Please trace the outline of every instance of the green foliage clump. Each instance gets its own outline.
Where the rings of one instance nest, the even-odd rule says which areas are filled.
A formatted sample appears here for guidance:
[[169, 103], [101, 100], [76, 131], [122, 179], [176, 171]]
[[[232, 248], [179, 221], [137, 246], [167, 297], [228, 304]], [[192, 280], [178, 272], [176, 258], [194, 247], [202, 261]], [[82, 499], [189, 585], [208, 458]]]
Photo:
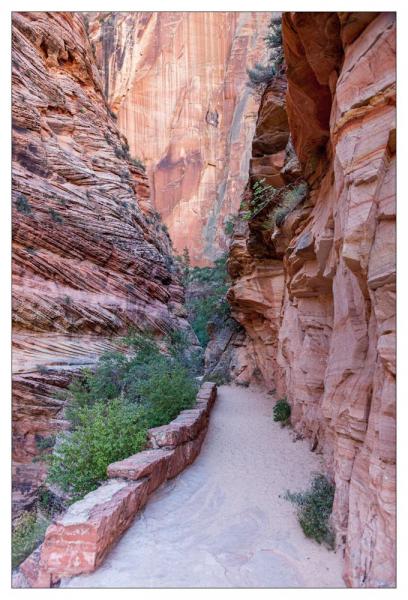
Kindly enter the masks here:
[[61, 215], [56, 211], [54, 209], [50, 208], [48, 211], [53, 221], [56, 223], [62, 224], [63, 223], [63, 219]]
[[297, 181], [280, 188], [275, 188], [270, 185], [265, 185], [265, 178], [254, 182], [252, 188], [252, 195], [249, 200], [241, 204], [241, 216], [244, 220], [249, 221], [253, 220], [262, 212], [266, 209], [267, 215], [264, 219], [262, 225], [263, 229], [272, 231], [277, 227], [281, 227], [287, 215], [306, 199], [308, 191], [308, 187], [306, 182], [302, 180]]
[[130, 158], [130, 162], [135, 166], [140, 169], [144, 172], [146, 171], [146, 167], [145, 165], [139, 158], [135, 157], [136, 158]]
[[286, 398], [281, 398], [283, 399], [278, 400], [273, 408], [273, 417], [275, 422], [280, 422], [286, 424], [290, 417], [291, 412], [291, 408]]
[[332, 510], [335, 490], [335, 486], [322, 474], [315, 474], [311, 484], [310, 489], [300, 493], [292, 493], [288, 491], [285, 498], [298, 506], [298, 510], [297, 514], [300, 525], [306, 537], [314, 539], [320, 544], [324, 544], [329, 550], [334, 550], [335, 546], [335, 535], [329, 521]]
[[195, 297], [188, 298], [186, 302], [191, 324], [202, 346], [205, 348], [209, 341], [209, 336], [207, 328], [210, 322], [215, 322], [222, 321], [230, 315], [230, 308], [225, 296], [229, 287], [229, 277], [226, 266], [226, 256], [216, 260], [213, 267], [195, 267], [190, 269], [188, 273], [188, 286], [198, 285], [202, 287], [203, 293]]
[[272, 18], [268, 27], [267, 35], [264, 39], [267, 47], [270, 50], [267, 64], [263, 65], [257, 62], [253, 68], [247, 69], [249, 80], [249, 86], [255, 89], [262, 88], [270, 82], [277, 76], [281, 74], [284, 60], [282, 41], [282, 26], [280, 18]]
[[237, 215], [230, 215], [226, 221], [224, 225], [224, 231], [227, 236], [230, 237], [233, 235], [235, 224], [237, 219]]
[[60, 485], [63, 490], [70, 493], [72, 500], [76, 500], [97, 487], [100, 481], [105, 480], [107, 466], [112, 462], [123, 459], [143, 449], [146, 442], [146, 426], [144, 410], [127, 402], [119, 397], [108, 402], [101, 400], [77, 410], [75, 416], [76, 426], [74, 430], [64, 435], [54, 451], [50, 463], [49, 480]]
[[15, 568], [40, 544], [43, 538], [50, 521], [46, 518], [33, 512], [24, 512], [18, 519], [13, 526], [12, 531], [12, 567]]
[[69, 387], [69, 400], [65, 415], [71, 424], [71, 430], [60, 437], [50, 458], [49, 481], [56, 483], [75, 500], [97, 487], [100, 482], [106, 479], [106, 468], [111, 463], [122, 459], [141, 450], [145, 447], [148, 428], [165, 424], [175, 418], [180, 411], [193, 405], [197, 389], [186, 341], [181, 335], [174, 334], [166, 339], [167, 351], [163, 352], [151, 337], [131, 334], [123, 340], [129, 352], [110, 352], [102, 356], [94, 370], [84, 369]]
[[26, 214], [28, 215], [32, 213], [32, 209], [27, 198], [27, 197], [22, 194], [20, 194], [17, 198], [15, 203], [17, 211], [21, 213]]

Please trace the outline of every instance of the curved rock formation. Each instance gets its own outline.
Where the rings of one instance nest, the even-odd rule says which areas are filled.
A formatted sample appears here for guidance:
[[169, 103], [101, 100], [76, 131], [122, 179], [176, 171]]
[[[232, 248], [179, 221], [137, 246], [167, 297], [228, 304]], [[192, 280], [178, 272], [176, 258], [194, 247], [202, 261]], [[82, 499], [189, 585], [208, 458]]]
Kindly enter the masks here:
[[268, 208], [247, 223], [238, 224], [230, 250], [229, 269], [235, 283], [229, 293], [234, 316], [246, 329], [257, 367], [270, 387], [287, 396], [292, 408], [292, 423], [297, 431], [311, 439], [311, 448], [324, 454], [328, 470], [336, 482], [333, 516], [339, 546], [345, 546], [345, 582], [354, 587], [385, 587], [395, 585], [395, 13], [284, 13], [283, 34], [288, 86], [286, 96], [287, 130], [278, 81], [265, 92], [256, 129], [251, 166], [251, 177], [266, 177], [277, 188], [287, 183], [288, 168], [294, 177], [300, 168], [285, 148], [285, 133], [291, 137], [310, 191], [306, 199], [275, 227], [270, 228]]
[[118, 125], [129, 141], [131, 154], [145, 162], [152, 185], [155, 206], [169, 229], [176, 250], [180, 255], [187, 246], [193, 264], [200, 265], [210, 264], [226, 250], [224, 227], [225, 218], [238, 210], [241, 195], [246, 183], [251, 141], [253, 135], [259, 101], [247, 86], [247, 67], [262, 60], [266, 50], [263, 38], [272, 13], [207, 12], [135, 13], [89, 13], [89, 34], [95, 46], [96, 57], [103, 76], [105, 93], [111, 107], [118, 115]]
[[120, 134], [103, 95], [102, 84], [80, 14], [72, 13], [13, 13], [13, 405], [14, 509], [30, 506], [45, 475], [44, 463], [31, 461], [39, 455], [38, 443], [65, 425], [62, 416], [63, 400], [58, 398], [57, 389], [66, 386], [72, 370], [94, 363], [100, 354], [115, 345], [115, 340], [132, 326], [159, 335], [176, 328], [188, 329], [183, 304], [183, 291], [171, 255], [171, 242], [149, 200], [149, 187], [144, 172], [129, 160], [126, 140]]

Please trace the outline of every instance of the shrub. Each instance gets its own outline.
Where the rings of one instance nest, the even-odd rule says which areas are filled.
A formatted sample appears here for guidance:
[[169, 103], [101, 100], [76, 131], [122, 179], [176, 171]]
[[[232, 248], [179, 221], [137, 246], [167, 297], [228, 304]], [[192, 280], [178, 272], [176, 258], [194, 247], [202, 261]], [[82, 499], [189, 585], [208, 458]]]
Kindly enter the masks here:
[[50, 460], [49, 480], [59, 485], [62, 489], [70, 494], [73, 501], [77, 500], [87, 493], [96, 488], [100, 482], [106, 479], [106, 469], [110, 463], [123, 459], [143, 449], [146, 443], [146, 427], [145, 412], [142, 408], [128, 403], [119, 398], [107, 402], [100, 400], [91, 405], [78, 409], [76, 413], [76, 426], [74, 431], [63, 434]]
[[254, 182], [252, 189], [252, 197], [241, 205], [241, 215], [243, 219], [248, 221], [252, 220], [268, 207], [268, 215], [264, 219], [262, 225], [263, 229], [268, 230], [274, 230], [276, 226], [281, 227], [287, 215], [296, 208], [299, 204], [305, 200], [308, 192], [308, 186], [306, 182], [302, 180], [297, 181], [280, 188], [275, 188], [270, 185], [265, 185], [265, 178]]
[[59, 224], [63, 223], [63, 219], [61, 215], [58, 212], [51, 208], [50, 207], [48, 211], [52, 219], [55, 223], [59, 223]]
[[256, 63], [253, 68], [248, 68], [247, 73], [251, 83], [254, 86], [258, 86], [262, 84], [266, 84], [270, 82], [275, 77], [277, 73], [276, 68], [273, 64], [265, 65], [259, 64], [261, 63]]
[[22, 194], [20, 194], [17, 198], [15, 203], [17, 211], [21, 213], [26, 214], [28, 215], [32, 213], [32, 209], [27, 198]]
[[298, 510], [297, 514], [299, 522], [306, 537], [315, 539], [319, 544], [323, 543], [328, 548], [333, 550], [335, 546], [335, 535], [329, 521], [332, 510], [334, 497], [335, 487], [323, 474], [315, 474], [309, 490], [299, 493], [292, 493], [288, 491], [286, 494], [287, 499], [298, 506]]
[[37, 515], [32, 512], [24, 512], [18, 519], [13, 526], [12, 533], [12, 567], [15, 568], [40, 544], [44, 536], [46, 530], [50, 521], [41, 515]]
[[291, 412], [291, 408], [286, 398], [281, 398], [283, 399], [278, 400], [273, 408], [273, 415], [274, 421], [279, 422], [286, 424], [290, 416]]
[[181, 410], [192, 407], [197, 389], [195, 382], [189, 376], [187, 370], [179, 364], [173, 364], [163, 359], [150, 366], [148, 375], [145, 379], [139, 380], [135, 387], [142, 400], [147, 412], [146, 414], [148, 426], [153, 427], [159, 426], [169, 422], [175, 418]]
[[249, 86], [256, 89], [260, 87], [265, 86], [281, 73], [284, 60], [283, 53], [281, 19], [279, 18], [272, 18], [268, 27], [268, 31], [266, 37], [264, 38], [267, 48], [270, 50], [267, 64], [263, 65], [257, 62], [254, 67], [247, 70], [249, 78]]
[[146, 168], [144, 164], [140, 159], [136, 158], [131, 158], [130, 160], [131, 164], [132, 164], [140, 169], [144, 172], [146, 171]]
[[233, 235], [235, 224], [237, 219], [237, 215], [230, 215], [227, 219], [224, 225], [224, 231], [227, 236], [230, 237]]
[[209, 323], [223, 320], [230, 315], [230, 308], [225, 296], [229, 287], [229, 278], [226, 266], [226, 256], [216, 260], [213, 267], [196, 267], [189, 269], [187, 279], [188, 285], [197, 287], [198, 283], [202, 288], [202, 293], [187, 299], [187, 307], [189, 314], [191, 324], [203, 348], [208, 344], [209, 336], [207, 329]]
[[102, 356], [94, 370], [84, 369], [69, 387], [69, 402], [65, 414], [71, 424], [71, 431], [62, 435], [58, 441], [50, 458], [49, 480], [60, 485], [75, 501], [93, 489], [106, 478], [106, 468], [112, 462], [123, 459], [143, 449], [146, 442], [146, 432], [148, 428], [165, 424], [177, 416], [180, 411], [193, 405], [197, 389], [197, 384], [187, 362], [183, 363], [182, 354], [185, 342], [179, 334], [167, 337], [168, 351], [164, 354], [153, 339], [145, 335], [131, 333], [123, 341], [132, 355], [128, 356], [121, 352], [110, 352]]

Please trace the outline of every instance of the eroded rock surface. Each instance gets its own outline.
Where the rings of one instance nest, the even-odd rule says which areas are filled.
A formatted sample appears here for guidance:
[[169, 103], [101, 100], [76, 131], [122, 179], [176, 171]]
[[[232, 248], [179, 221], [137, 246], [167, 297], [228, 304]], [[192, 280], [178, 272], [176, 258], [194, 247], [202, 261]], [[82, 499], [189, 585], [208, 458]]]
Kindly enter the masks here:
[[[287, 67], [286, 122], [300, 165], [288, 153], [277, 155], [284, 148], [285, 116], [278, 84], [265, 92], [256, 129], [250, 175], [267, 177], [278, 188], [284, 182], [289, 164], [292, 174], [300, 171], [310, 184], [308, 197], [276, 227], [265, 230], [268, 214], [261, 214], [248, 223], [238, 223], [230, 251], [229, 270], [235, 282], [229, 293], [234, 317], [246, 328], [256, 367], [269, 387], [287, 396], [292, 408], [292, 422], [296, 430], [311, 440], [311, 448], [324, 454], [326, 467], [337, 483], [333, 515], [339, 545], [345, 546], [345, 581], [352, 586], [380, 587], [395, 586], [395, 15], [391, 13], [284, 13], [283, 36]], [[272, 100], [273, 110], [266, 108]]]
[[176, 270], [172, 265], [170, 241], [150, 203], [148, 182], [143, 172], [129, 161], [126, 143], [110, 113], [102, 92], [102, 83], [80, 13], [13, 13], [13, 342], [14, 506], [16, 510], [29, 506], [45, 476], [43, 462], [31, 462], [39, 453], [38, 442], [65, 426], [62, 417], [63, 400], [58, 399], [58, 389], [66, 386], [73, 370], [93, 364], [101, 353], [113, 347], [116, 339], [132, 326], [159, 335], [176, 328], [188, 329], [183, 306], [183, 292]]
[[272, 13], [250, 12], [175, 12], [133, 13], [89, 13], [89, 34], [94, 44], [96, 57], [104, 80], [104, 88], [110, 105], [117, 114], [119, 128], [128, 138], [132, 155], [142, 159], [146, 164], [154, 195], [154, 203], [168, 227], [176, 250], [180, 255], [187, 246], [193, 263], [199, 265], [211, 264], [225, 248], [224, 220], [226, 216], [237, 211], [241, 195], [246, 183], [251, 144], [259, 101], [247, 86], [246, 68], [262, 61], [266, 52], [264, 37]]

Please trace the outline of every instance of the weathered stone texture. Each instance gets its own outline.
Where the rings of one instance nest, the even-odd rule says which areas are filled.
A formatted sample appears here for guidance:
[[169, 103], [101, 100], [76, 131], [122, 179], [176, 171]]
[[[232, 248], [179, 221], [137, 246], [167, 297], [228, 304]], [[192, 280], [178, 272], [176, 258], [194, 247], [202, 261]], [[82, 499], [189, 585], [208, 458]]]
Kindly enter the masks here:
[[170, 241], [149, 201], [149, 188], [145, 174], [127, 159], [125, 141], [110, 113], [102, 92], [102, 84], [80, 13], [13, 13], [13, 341], [14, 507], [17, 511], [31, 504], [46, 474], [43, 464], [31, 460], [39, 454], [37, 441], [65, 427], [62, 415], [63, 402], [56, 392], [66, 386], [73, 370], [94, 364], [100, 354], [114, 347], [117, 339], [131, 326], [160, 335], [172, 329], [189, 329], [182, 312], [183, 292], [176, 270], [172, 265]]
[[[270, 388], [276, 386], [279, 396], [287, 395], [292, 408], [292, 422], [296, 430], [311, 439], [311, 447], [323, 453], [336, 486], [333, 516], [338, 543], [345, 548], [345, 581], [353, 587], [395, 586], [395, 15], [391, 13], [284, 13], [283, 32], [287, 71], [286, 112], [292, 142], [310, 187], [309, 197], [269, 236], [261, 231], [263, 218], [236, 227], [228, 265], [235, 282], [229, 294], [234, 317], [244, 326], [254, 349], [255, 364]], [[259, 165], [273, 162], [267, 153], [272, 150], [274, 136], [262, 112], [273, 97], [281, 107], [280, 96], [269, 89], [264, 96], [254, 141], [253, 175], [259, 174]], [[282, 115], [275, 122], [278, 139], [282, 138]], [[277, 186], [286, 166], [273, 175]], [[260, 145], [256, 140], [269, 140], [271, 145]]]
[[247, 67], [262, 61], [266, 52], [264, 37], [272, 13], [250, 12], [114, 13], [89, 13], [89, 33], [94, 44], [97, 61], [100, 67], [109, 104], [118, 115], [118, 127], [128, 138], [132, 155], [139, 156], [146, 164], [154, 195], [154, 203], [169, 228], [176, 251], [180, 254], [188, 247], [193, 264], [209, 264], [225, 250], [224, 217], [238, 210], [241, 195], [246, 183], [251, 144], [259, 101], [247, 86]]
[[[111, 464], [106, 468], [109, 480], [87, 495], [81, 500], [72, 504], [65, 513], [57, 517], [47, 529], [43, 543], [23, 562], [13, 578], [13, 587], [47, 588], [59, 582], [62, 578], [94, 571], [103, 561], [108, 553], [124, 532], [129, 527], [137, 513], [146, 503], [150, 494], [165, 481], [176, 476], [195, 460], [199, 453], [207, 431], [209, 414], [216, 398], [217, 390], [215, 384], [206, 381], [201, 387], [197, 396], [195, 409], [182, 411], [178, 417], [170, 423], [162, 427], [149, 430], [149, 439], [153, 440], [158, 428], [161, 430], [160, 440], [168, 440], [171, 447], [145, 450], [123, 460]], [[183, 437], [174, 442], [174, 432], [177, 427], [183, 432]], [[179, 428], [182, 420], [184, 429]], [[193, 413], [200, 413], [204, 419]]]

